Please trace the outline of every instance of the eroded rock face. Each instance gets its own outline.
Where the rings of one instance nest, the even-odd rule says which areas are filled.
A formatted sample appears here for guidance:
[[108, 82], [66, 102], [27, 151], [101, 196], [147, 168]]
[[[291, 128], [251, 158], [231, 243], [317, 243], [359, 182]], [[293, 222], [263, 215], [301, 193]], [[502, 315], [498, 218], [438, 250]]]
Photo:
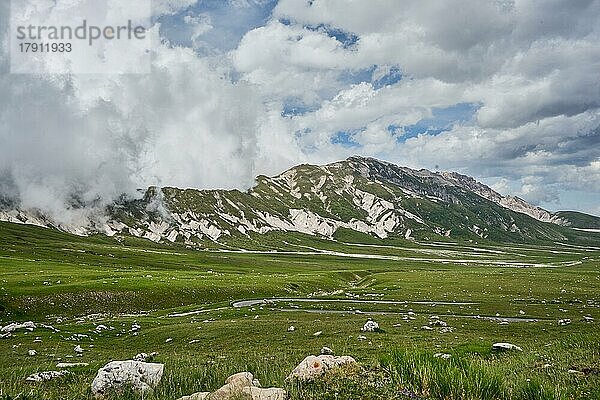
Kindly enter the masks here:
[[312, 355], [306, 357], [292, 372], [286, 379], [290, 380], [294, 379], [302, 381], [309, 381], [324, 375], [328, 370], [346, 364], [353, 364], [357, 362], [351, 356], [343, 356], [337, 357], [330, 355], [322, 355], [316, 356]]
[[95, 397], [102, 397], [107, 391], [127, 386], [132, 387], [135, 391], [144, 392], [152, 389], [157, 386], [162, 377], [164, 365], [156, 363], [148, 363], [137, 361], [129, 360], [127, 361], [112, 361], [99, 370], [92, 383], [92, 391]]

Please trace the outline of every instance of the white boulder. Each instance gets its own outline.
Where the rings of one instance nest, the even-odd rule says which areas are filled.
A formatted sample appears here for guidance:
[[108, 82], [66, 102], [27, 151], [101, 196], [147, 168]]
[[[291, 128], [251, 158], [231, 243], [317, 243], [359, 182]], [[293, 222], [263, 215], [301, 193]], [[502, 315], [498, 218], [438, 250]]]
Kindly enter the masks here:
[[179, 400], [205, 400], [210, 394], [210, 392], [199, 392], [186, 396], [184, 396], [178, 399]]
[[20, 323], [12, 323], [1, 328], [0, 331], [4, 333], [11, 333], [15, 331], [20, 329], [24, 329], [29, 331], [33, 331], [36, 327], [35, 323], [31, 321], [26, 321], [28, 322]]
[[264, 389], [256, 387], [248, 386], [250, 387], [244, 387], [242, 390], [243, 393], [249, 395], [252, 400], [287, 400], [287, 395], [286, 391], [280, 388], [270, 388]]
[[85, 362], [79, 363], [69, 363], [61, 362], [56, 364], [56, 368], [65, 368], [80, 367], [84, 367], [90, 365], [87, 363], [83, 363]]
[[144, 352], [138, 354], [132, 359], [135, 361], [148, 362], [158, 355], [158, 353], [157, 352], [153, 352], [149, 354], [148, 354]]
[[241, 372], [231, 376], [226, 379], [225, 385], [220, 388], [208, 396], [207, 399], [213, 400], [217, 400], [236, 399], [240, 396], [244, 387], [253, 386], [253, 375], [249, 372]]
[[178, 400], [266, 400], [287, 400], [287, 394], [285, 390], [278, 388], [271, 388], [263, 389], [259, 387], [260, 383], [253, 376], [250, 372], [240, 372], [227, 378], [224, 385], [213, 393], [205, 392], [198, 392], [191, 395], [182, 397]]
[[429, 322], [429, 325], [433, 326], [446, 327], [447, 327], [447, 323], [444, 321], [437, 319], [436, 319]]
[[511, 343], [499, 342], [500, 343], [495, 343], [491, 346], [493, 350], [498, 350], [502, 351], [507, 350], [513, 350], [522, 351], [522, 348]]
[[379, 325], [376, 321], [370, 320], [368, 320], [364, 325], [361, 331], [366, 332], [374, 332], [379, 329]]
[[112, 361], [99, 370], [91, 385], [93, 394], [97, 397], [101, 397], [109, 390], [119, 388], [125, 386], [130, 386], [136, 391], [145, 392], [156, 387], [161, 380], [164, 368], [164, 364], [154, 363], [147, 363], [138, 361], [129, 360], [125, 361]]
[[356, 363], [353, 357], [347, 356], [336, 357], [332, 355], [321, 355], [317, 356], [311, 355], [305, 358], [291, 373], [287, 378], [289, 380], [296, 379], [300, 381], [310, 381], [325, 374], [329, 370], [345, 364], [352, 364]]
[[26, 381], [33, 382], [42, 382], [47, 381], [67, 375], [70, 372], [66, 371], [46, 371], [37, 373], [31, 375], [26, 378]]

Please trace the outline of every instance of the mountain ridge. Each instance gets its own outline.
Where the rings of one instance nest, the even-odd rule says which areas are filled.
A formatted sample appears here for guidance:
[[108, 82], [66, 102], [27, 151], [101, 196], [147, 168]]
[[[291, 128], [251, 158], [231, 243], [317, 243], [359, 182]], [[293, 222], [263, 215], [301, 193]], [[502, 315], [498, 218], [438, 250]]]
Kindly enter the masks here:
[[[334, 239], [337, 233], [348, 230], [382, 239], [392, 238], [429, 240], [436, 237], [475, 240], [486, 239], [498, 241], [569, 240], [569, 226], [575, 227], [568, 214], [552, 213], [514, 196], [503, 196], [471, 177], [454, 172], [433, 172], [425, 169], [417, 170], [366, 157], [355, 156], [325, 165], [300, 164], [272, 177], [257, 175], [255, 186], [246, 191], [213, 189], [209, 190], [149, 187], [140, 199], [120, 199], [107, 207], [105, 215], [95, 216], [88, 226], [58, 224], [38, 210], [21, 210], [17, 208], [0, 210], [0, 220], [50, 227], [81, 235], [100, 233], [110, 236], [130, 235], [158, 242], [180, 242], [188, 246], [201, 247], [208, 242], [224, 244], [271, 232], [294, 232]], [[596, 217], [583, 214], [578, 218], [593, 224]]]

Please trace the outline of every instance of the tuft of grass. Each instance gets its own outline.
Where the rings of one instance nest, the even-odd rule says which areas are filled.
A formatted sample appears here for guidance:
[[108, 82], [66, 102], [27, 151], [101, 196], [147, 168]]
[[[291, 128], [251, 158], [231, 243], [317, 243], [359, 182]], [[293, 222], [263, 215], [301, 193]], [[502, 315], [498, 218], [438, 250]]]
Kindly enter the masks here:
[[520, 399], [529, 400], [552, 400], [556, 399], [553, 393], [538, 382], [527, 382], [513, 390], [511, 382], [496, 369], [486, 364], [481, 360], [468, 358], [454, 355], [448, 360], [437, 358], [426, 352], [397, 350], [381, 361], [384, 368], [389, 371], [393, 383], [428, 399], [453, 400], [465, 399], [476, 400]]
[[555, 400], [556, 398], [553, 392], [547, 389], [541, 384], [535, 381], [527, 381], [518, 387], [513, 394], [513, 398], [521, 400]]

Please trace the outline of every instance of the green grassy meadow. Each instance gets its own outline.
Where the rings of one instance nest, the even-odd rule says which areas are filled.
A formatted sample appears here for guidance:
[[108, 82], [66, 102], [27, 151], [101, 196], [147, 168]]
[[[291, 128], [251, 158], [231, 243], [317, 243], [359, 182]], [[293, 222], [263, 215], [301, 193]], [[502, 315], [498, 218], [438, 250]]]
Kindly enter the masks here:
[[[550, 243], [530, 244], [459, 243], [441, 242], [422, 243], [400, 240], [372, 241], [341, 234], [335, 242], [299, 235], [266, 235], [241, 251], [232, 244], [208, 250], [191, 250], [178, 246], [159, 245], [141, 239], [96, 237], [83, 238], [37, 227], [0, 223], [0, 325], [27, 320], [54, 326], [59, 332], [39, 327], [32, 332], [20, 330], [0, 340], [0, 399], [91, 399], [90, 384], [98, 369], [111, 360], [129, 359], [141, 352], [159, 352], [154, 361], [165, 363], [165, 373], [159, 386], [144, 399], [173, 399], [199, 391], [217, 390], [227, 376], [247, 369], [265, 386], [283, 387], [296, 399], [600, 399], [600, 246]], [[302, 385], [286, 382], [285, 378], [306, 355], [317, 354], [322, 346], [331, 347], [337, 355], [352, 355], [361, 366], [338, 369], [317, 382]], [[37, 371], [55, 370], [57, 362], [84, 362], [90, 365], [73, 369], [71, 375], [44, 383], [28, 383], [24, 378]], [[499, 353], [490, 350], [494, 342], [511, 342], [524, 350]], [[379, 322], [382, 332], [366, 333], [359, 331], [369, 317]], [[286, 299], [235, 308], [235, 301], [268, 298]], [[452, 329], [423, 329], [436, 315]], [[113, 399], [142, 399], [141, 395], [115, 392]], [[306, 302], [293, 299], [335, 299], [343, 301]], [[435, 353], [451, 353], [451, 359], [434, 358]], [[85, 350], [81, 356], [72, 350], [77, 344]], [[571, 319], [570, 325], [559, 325], [559, 319]], [[142, 326], [138, 333], [131, 330], [133, 323]], [[584, 322], [583, 316], [594, 317], [594, 322]], [[96, 332], [98, 324], [110, 328]]]

